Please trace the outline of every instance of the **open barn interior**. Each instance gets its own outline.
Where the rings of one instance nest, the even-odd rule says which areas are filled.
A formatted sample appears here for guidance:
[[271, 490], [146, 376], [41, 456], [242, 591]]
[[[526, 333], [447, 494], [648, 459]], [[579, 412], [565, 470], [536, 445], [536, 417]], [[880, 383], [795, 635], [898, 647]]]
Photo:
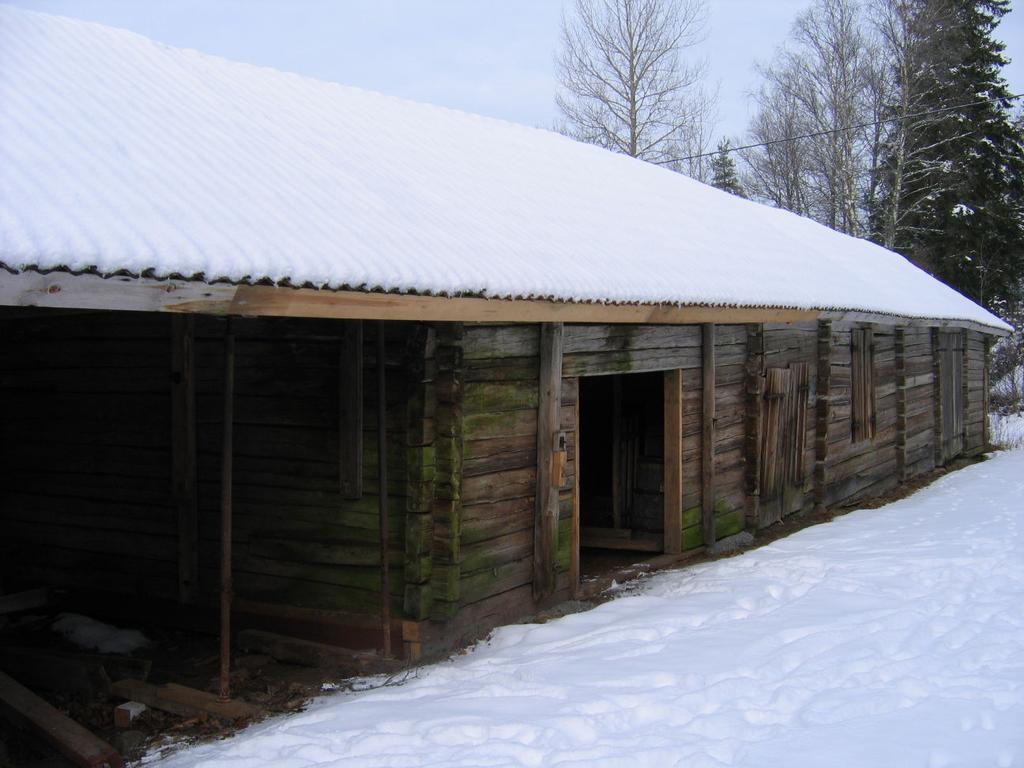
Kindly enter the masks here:
[[654, 372], [581, 377], [579, 387], [579, 436], [581, 556], [581, 573], [588, 575], [610, 567], [636, 561], [646, 553], [663, 552], [664, 506], [664, 418], [663, 373]]
[[[392, 326], [341, 321], [253, 319], [119, 312], [73, 312], [0, 309], [0, 468], [0, 683], [18, 696], [37, 696], [106, 740], [122, 741], [124, 730], [115, 728], [115, 708], [126, 699], [145, 703], [149, 712], [127, 730], [151, 734], [186, 723], [200, 729], [294, 707], [326, 680], [390, 666], [382, 650], [381, 475], [378, 454], [378, 349], [384, 348], [386, 483], [390, 588], [388, 611], [392, 657], [401, 656], [401, 608], [405, 501], [406, 351], [411, 335]], [[17, 765], [46, 757], [32, 746], [11, 746]], [[230, 637], [231, 670], [224, 679], [220, 639]], [[226, 580], [221, 568], [225, 540], [230, 544], [233, 567]], [[223, 600], [229, 600], [230, 627], [223, 626]]]

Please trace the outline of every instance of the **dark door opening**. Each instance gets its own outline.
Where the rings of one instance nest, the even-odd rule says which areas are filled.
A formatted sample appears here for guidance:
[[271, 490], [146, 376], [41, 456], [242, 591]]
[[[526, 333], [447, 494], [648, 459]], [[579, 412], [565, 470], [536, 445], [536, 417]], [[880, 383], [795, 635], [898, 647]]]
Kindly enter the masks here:
[[598, 553], [594, 551], [663, 552], [664, 500], [664, 405], [663, 372], [581, 377], [579, 391], [580, 532], [582, 571], [588, 572]]

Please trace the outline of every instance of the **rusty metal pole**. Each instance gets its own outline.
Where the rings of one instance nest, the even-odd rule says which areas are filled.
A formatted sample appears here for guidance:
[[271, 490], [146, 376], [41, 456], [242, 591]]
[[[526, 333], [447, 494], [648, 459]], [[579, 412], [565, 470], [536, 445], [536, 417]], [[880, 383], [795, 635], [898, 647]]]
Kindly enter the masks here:
[[389, 576], [389, 552], [387, 455], [385, 366], [386, 356], [385, 322], [379, 321], [377, 331], [377, 425], [379, 476], [379, 514], [381, 581], [380, 604], [380, 616], [383, 645], [382, 652], [385, 657], [389, 657], [391, 653]]
[[224, 339], [225, 366], [224, 385], [221, 498], [221, 584], [220, 607], [220, 700], [225, 701], [230, 698], [230, 628], [232, 593], [232, 495], [233, 473], [233, 412], [235, 344], [229, 318]]

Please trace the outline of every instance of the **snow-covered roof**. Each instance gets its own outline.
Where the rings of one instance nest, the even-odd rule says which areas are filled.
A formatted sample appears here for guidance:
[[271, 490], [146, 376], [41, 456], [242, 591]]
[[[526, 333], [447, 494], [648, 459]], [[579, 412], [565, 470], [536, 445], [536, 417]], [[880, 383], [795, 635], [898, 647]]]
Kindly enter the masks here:
[[844, 310], [969, 321], [1007, 329], [1000, 320], [894, 253], [784, 211], [739, 199], [673, 172], [540, 130], [168, 47], [128, 31], [4, 6], [0, 6], [0, 261], [11, 267], [190, 277], [404, 292], [578, 301]]

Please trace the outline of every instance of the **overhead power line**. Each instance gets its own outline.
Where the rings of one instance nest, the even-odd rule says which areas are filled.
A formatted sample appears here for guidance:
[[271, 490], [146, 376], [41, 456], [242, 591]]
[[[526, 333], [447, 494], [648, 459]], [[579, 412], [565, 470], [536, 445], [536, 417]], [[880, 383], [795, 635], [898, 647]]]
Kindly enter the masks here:
[[824, 136], [872, 127], [888, 123], [894, 123], [916, 118], [945, 113], [973, 106], [978, 106], [996, 101], [1010, 101], [1022, 98], [1024, 94], [1012, 94], [1007, 96], [995, 96], [976, 101], [909, 114], [901, 117], [895, 117], [865, 122], [842, 128], [838, 128], [819, 131], [757, 143], [734, 147], [691, 155], [680, 159], [686, 161], [730, 153], [750, 149], [772, 146], [779, 144]]

